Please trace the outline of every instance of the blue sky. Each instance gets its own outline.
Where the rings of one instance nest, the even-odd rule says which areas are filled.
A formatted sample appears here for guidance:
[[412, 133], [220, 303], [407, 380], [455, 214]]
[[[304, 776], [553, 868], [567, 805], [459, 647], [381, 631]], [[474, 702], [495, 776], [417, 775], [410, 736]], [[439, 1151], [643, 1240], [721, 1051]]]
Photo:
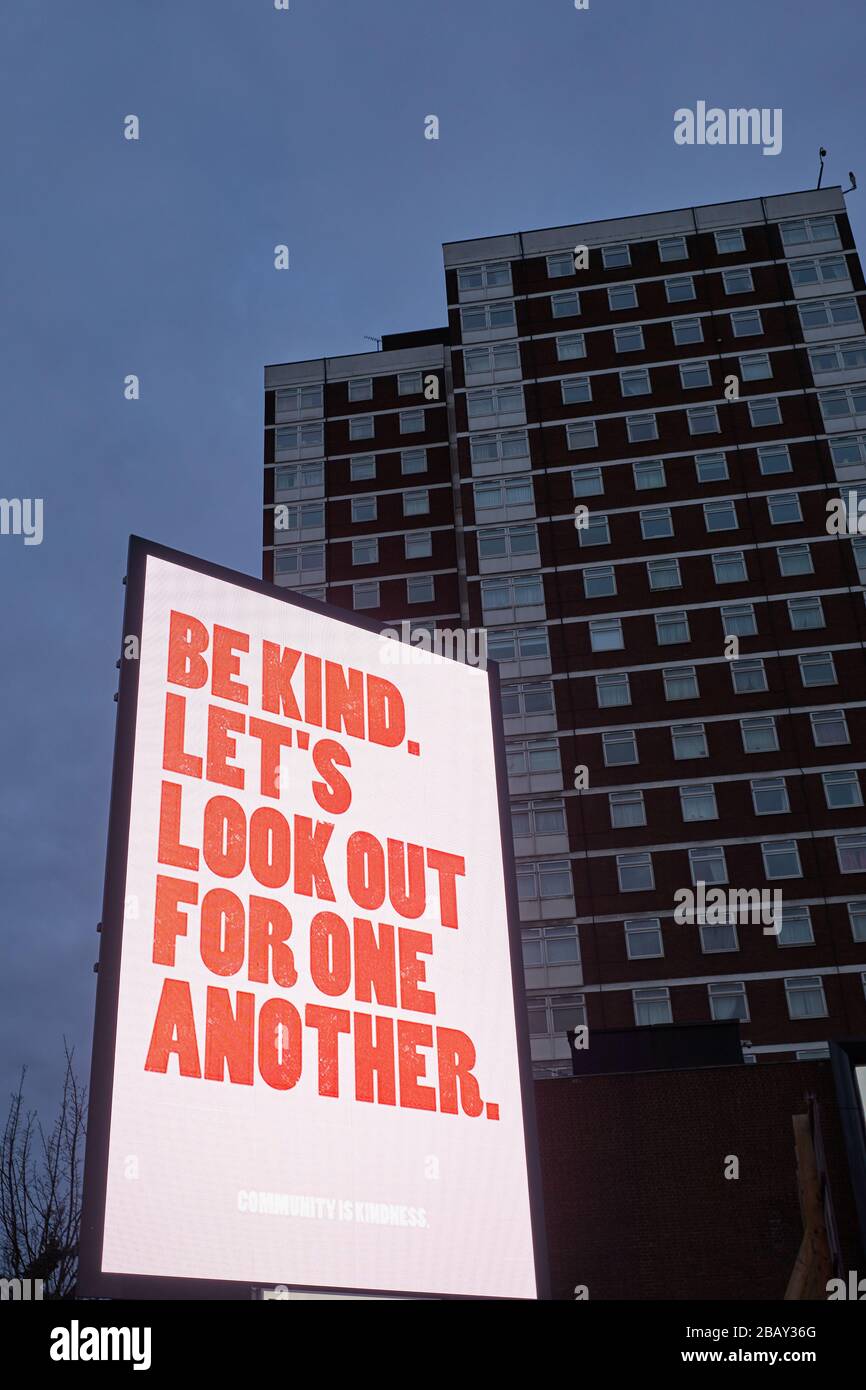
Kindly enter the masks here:
[[[274, 10], [273, 0], [30, 0], [4, 9], [4, 51], [0, 59], [3, 209], [0, 209], [0, 494], [44, 498], [44, 543], [0, 535], [0, 903], [5, 958], [0, 1009], [0, 1079], [5, 1093], [22, 1063], [29, 1064], [31, 1098], [42, 1106], [53, 1101], [65, 1032], [88, 1071], [127, 537], [133, 531], [242, 570], [260, 572], [262, 365], [291, 359], [369, 350], [365, 337], [445, 322], [441, 242], [496, 233], [814, 187], [819, 145], [829, 148], [825, 183], [847, 183], [848, 168], [861, 175], [864, 190], [847, 201], [862, 248], [865, 171], [863, 89], [865, 11], [855, 0], [291, 0], [291, 10]], [[673, 141], [673, 109], [697, 103], [782, 108], [784, 148], [775, 158], [755, 147], [679, 147]], [[272, 256], [277, 242], [290, 246], [291, 270], [278, 272]], [[142, 124], [138, 142], [123, 139], [123, 118], [134, 113]], [[140, 376], [141, 399], [126, 402], [123, 379]], [[424, 116], [440, 118], [440, 140], [424, 140]]]

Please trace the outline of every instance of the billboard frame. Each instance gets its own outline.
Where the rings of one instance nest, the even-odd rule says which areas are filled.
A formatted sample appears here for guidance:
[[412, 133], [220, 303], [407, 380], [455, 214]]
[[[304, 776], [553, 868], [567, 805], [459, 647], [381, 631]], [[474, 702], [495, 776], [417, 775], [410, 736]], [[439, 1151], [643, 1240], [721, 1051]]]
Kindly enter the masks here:
[[[103, 1272], [102, 1263], [114, 1071], [139, 678], [139, 659], [124, 659], [124, 646], [131, 636], [141, 641], [147, 559], [152, 557], [378, 635], [389, 625], [131, 534], [129, 541], [119, 676], [99, 954], [91, 1062], [77, 1290], [78, 1296], [142, 1300], [249, 1300], [263, 1285], [239, 1281]], [[494, 661], [485, 667], [490, 703], [516, 1038], [531, 1230], [538, 1300], [549, 1299], [549, 1269], [529, 1037], [500, 695], [498, 665]], [[501, 1301], [494, 1296], [295, 1284], [286, 1279], [279, 1285], [293, 1291], [362, 1298], [443, 1299], [462, 1301]]]

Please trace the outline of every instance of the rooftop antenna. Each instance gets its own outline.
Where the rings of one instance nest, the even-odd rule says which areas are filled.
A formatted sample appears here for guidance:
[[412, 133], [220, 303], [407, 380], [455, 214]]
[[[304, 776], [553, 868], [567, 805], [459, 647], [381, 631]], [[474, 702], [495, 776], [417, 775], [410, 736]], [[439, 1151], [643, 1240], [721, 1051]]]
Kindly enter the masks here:
[[369, 341], [373, 341], [377, 346], [377, 350], [381, 351], [381, 347], [382, 341], [381, 337], [374, 337], [370, 335], [364, 335], [364, 338]]
[[849, 171], [848, 175], [850, 182], [849, 188], [843, 190], [843, 196], [849, 192], [856, 190], [857, 186], [856, 178], [853, 172]]
[[819, 147], [819, 153], [820, 163], [818, 181], [816, 186], [817, 190], [821, 188], [824, 166], [824, 161], [828, 151], [823, 147]]

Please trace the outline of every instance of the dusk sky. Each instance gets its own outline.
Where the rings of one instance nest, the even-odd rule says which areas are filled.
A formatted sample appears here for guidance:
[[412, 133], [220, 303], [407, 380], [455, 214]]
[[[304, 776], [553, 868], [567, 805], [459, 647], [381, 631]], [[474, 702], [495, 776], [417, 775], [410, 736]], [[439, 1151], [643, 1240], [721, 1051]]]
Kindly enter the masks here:
[[[864, 186], [847, 199], [861, 255], [866, 247], [863, 71], [866, 10], [854, 0], [727, 0], [595, 0], [582, 12], [569, 0], [366, 0], [293, 0], [285, 13], [268, 0], [32, 0], [4, 8], [0, 88], [3, 204], [0, 219], [2, 496], [44, 499], [43, 543], [1, 535], [0, 862], [4, 942], [0, 1058], [4, 1096], [26, 1063], [30, 1101], [51, 1109], [62, 1067], [62, 1035], [76, 1046], [80, 1074], [88, 1076], [105, 849], [127, 538], [133, 532], [248, 573], [260, 574], [263, 368], [268, 363], [370, 350], [369, 336], [445, 323], [442, 241], [814, 188], [821, 143], [829, 150], [824, 183], [846, 185], [852, 168]], [[673, 142], [675, 108], [709, 106], [783, 108], [783, 150], [769, 157], [758, 147], [682, 147]], [[124, 377], [140, 377], [141, 399], [124, 400]], [[274, 269], [274, 246], [289, 246], [290, 270]], [[128, 114], [140, 118], [140, 140], [123, 138]], [[438, 142], [423, 138], [426, 115], [441, 122]]]

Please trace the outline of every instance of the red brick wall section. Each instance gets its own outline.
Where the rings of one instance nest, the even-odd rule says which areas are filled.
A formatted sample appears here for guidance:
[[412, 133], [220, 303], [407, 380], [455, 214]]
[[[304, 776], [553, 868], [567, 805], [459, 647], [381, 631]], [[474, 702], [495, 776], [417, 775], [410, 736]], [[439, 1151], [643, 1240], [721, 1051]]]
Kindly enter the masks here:
[[[848, 1269], [857, 1267], [859, 1241], [829, 1061], [540, 1080], [535, 1087], [553, 1297], [572, 1300], [576, 1285], [587, 1285], [589, 1299], [782, 1300], [802, 1236], [791, 1116], [806, 1110], [809, 1093], [818, 1097], [835, 1209]], [[724, 1178], [727, 1155], [739, 1158], [739, 1178]]]

